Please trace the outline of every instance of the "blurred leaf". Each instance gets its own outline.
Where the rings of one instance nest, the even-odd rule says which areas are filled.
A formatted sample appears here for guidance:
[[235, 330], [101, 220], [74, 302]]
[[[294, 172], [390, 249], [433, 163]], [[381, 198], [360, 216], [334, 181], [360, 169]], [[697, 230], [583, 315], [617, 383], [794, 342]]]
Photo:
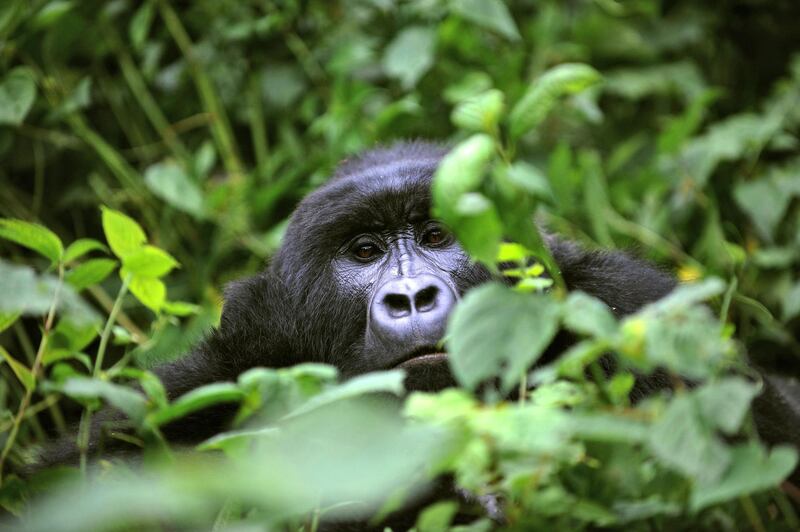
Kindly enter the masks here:
[[54, 0], [49, 2], [37, 12], [32, 22], [32, 25], [37, 28], [47, 28], [58, 22], [67, 12], [71, 10], [73, 6], [71, 1], [61, 0]]
[[419, 26], [412, 26], [402, 30], [386, 48], [383, 57], [383, 67], [388, 75], [399, 80], [405, 89], [409, 89], [415, 86], [417, 82], [430, 68], [434, 63], [435, 33], [431, 28]]
[[65, 250], [62, 262], [69, 263], [80, 258], [91, 251], [98, 250], [108, 254], [109, 250], [105, 245], [98, 241], [90, 238], [82, 238], [71, 243]]
[[588, 295], [583, 292], [577, 291], [569, 294], [562, 310], [564, 323], [567, 328], [574, 332], [599, 338], [610, 338], [617, 332], [617, 322], [607, 305], [598, 299]]
[[491, 138], [483, 134], [476, 134], [457, 145], [444, 157], [435, 174], [432, 186], [432, 191], [434, 202], [434, 209], [445, 222], [455, 216], [457, 204], [463, 194], [473, 191], [479, 187], [484, 177], [484, 173], [494, 153], [494, 144]]
[[463, 129], [480, 132], [486, 132], [490, 133], [495, 131], [504, 109], [504, 97], [503, 93], [497, 90], [491, 90], [482, 94], [468, 98], [463, 101], [456, 106], [452, 113], [451, 118], [454, 124]]
[[14, 324], [21, 314], [17, 312], [0, 312], [0, 332], [5, 330]]
[[36, 98], [36, 76], [32, 69], [25, 67], [17, 67], [10, 70], [0, 82], [0, 125], [5, 124], [15, 126], [21, 124], [30, 110]]
[[458, 503], [451, 501], [444, 501], [430, 505], [421, 512], [416, 523], [416, 529], [420, 532], [441, 532], [450, 530], [450, 525], [458, 510]]
[[201, 308], [197, 305], [181, 301], [165, 301], [162, 306], [162, 310], [171, 315], [184, 317], [199, 313]]
[[462, 195], [455, 206], [457, 218], [452, 218], [447, 221], [457, 228], [456, 234], [467, 252], [476, 259], [488, 264], [493, 264], [503, 236], [503, 227], [494, 205], [482, 194], [475, 192], [469, 192]]
[[663, 95], [673, 93], [681, 94], [687, 102], [693, 102], [701, 100], [700, 96], [706, 88], [706, 84], [700, 71], [694, 63], [686, 61], [672, 63], [615, 70], [606, 74], [605, 91], [634, 100], [653, 95]]
[[298, 408], [289, 413], [285, 418], [299, 416], [328, 404], [366, 394], [384, 392], [399, 396], [404, 392], [403, 382], [406, 374], [400, 370], [393, 370], [366, 374], [352, 378], [344, 383], [329, 389], [315, 396]]
[[509, 180], [523, 189], [534, 197], [543, 200], [552, 201], [554, 197], [547, 178], [538, 168], [533, 165], [520, 160], [511, 165], [508, 169], [506, 174]]
[[57, 235], [48, 229], [40, 225], [20, 220], [4, 218], [0, 220], [0, 237], [7, 239], [32, 250], [47, 258], [54, 264], [59, 262], [64, 252], [63, 245]]
[[6, 362], [19, 380], [24, 386], [26, 390], [31, 391], [35, 389], [36, 385], [36, 380], [30, 369], [16, 360], [0, 345], [0, 358]]
[[135, 275], [141, 277], [160, 278], [167, 274], [174, 268], [179, 266], [178, 262], [168, 253], [154, 246], [148, 245], [144, 245], [124, 258], [123, 263], [126, 270]]
[[578, 93], [599, 82], [601, 78], [599, 73], [588, 65], [576, 63], [566, 63], [551, 68], [534, 81], [522, 97], [513, 108], [509, 117], [510, 134], [512, 138], [516, 139], [535, 128], [540, 124], [562, 96]]
[[733, 435], [738, 431], [749, 409], [751, 401], [759, 392], [759, 387], [738, 377], [727, 377], [715, 382], [707, 383], [693, 393], [703, 417], [726, 434]]
[[124, 413], [133, 421], [138, 424], [143, 420], [147, 407], [147, 401], [142, 394], [127, 387], [96, 378], [74, 377], [68, 379], [62, 384], [58, 386], [60, 392], [75, 399], [81, 400], [99, 398], [103, 399], [116, 408]]
[[800, 314], [800, 282], [795, 282], [791, 288], [783, 294], [782, 301], [782, 317], [783, 321], [787, 322]]
[[146, 1], [137, 9], [130, 21], [128, 30], [130, 40], [134, 50], [141, 50], [145, 42], [150, 31], [155, 12], [155, 3], [151, 1]]
[[[461, 384], [472, 389], [487, 378], [502, 376], [502, 389], [507, 392], [527, 369], [532, 365], [551, 341], [556, 332], [560, 309], [556, 302], [547, 296], [519, 294], [506, 287], [492, 283], [471, 290], [457, 306], [448, 322], [448, 346], [449, 360], [455, 376]], [[530, 327], [533, 322], [537, 327]]]
[[195, 389], [179, 397], [171, 404], [148, 415], [147, 422], [154, 426], [160, 426], [173, 420], [181, 418], [189, 414], [216, 404], [241, 401], [245, 394], [234, 384], [221, 382], [205, 385]]
[[775, 446], [768, 455], [763, 447], [755, 441], [735, 446], [731, 455], [731, 465], [725, 474], [718, 481], [711, 484], [699, 485], [692, 491], [690, 503], [693, 511], [698, 511], [708, 506], [767, 489], [777, 485], [789, 475], [797, 465], [798, 459], [797, 450], [788, 446]]
[[86, 261], [72, 268], [66, 273], [65, 278], [66, 282], [73, 286], [75, 290], [80, 291], [93, 285], [101, 283], [107, 276], [113, 272], [117, 265], [117, 261], [105, 258], [99, 258]]
[[129, 255], [138, 250], [147, 242], [147, 238], [144, 232], [137, 222], [123, 213], [114, 210], [107, 207], [101, 207], [103, 229], [109, 245], [116, 256], [123, 260]]
[[502, 35], [512, 41], [516, 41], [520, 39], [520, 35], [515, 22], [505, 4], [500, 0], [451, 0], [450, 7], [453, 12], [478, 25], [496, 32]]
[[202, 192], [198, 186], [189, 176], [182, 166], [174, 162], [161, 162], [148, 167], [144, 175], [145, 183], [154, 194], [172, 206], [197, 218], [203, 218], [205, 215]]

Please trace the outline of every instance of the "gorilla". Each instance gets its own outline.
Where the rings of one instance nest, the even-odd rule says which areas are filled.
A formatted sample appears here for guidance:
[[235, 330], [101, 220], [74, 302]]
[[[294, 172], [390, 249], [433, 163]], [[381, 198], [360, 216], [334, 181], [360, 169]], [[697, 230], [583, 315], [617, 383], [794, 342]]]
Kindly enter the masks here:
[[[412, 390], [437, 390], [454, 384], [445, 356], [438, 344], [444, 335], [448, 314], [467, 290], [493, 278], [486, 268], [470, 259], [446, 227], [431, 217], [431, 180], [447, 149], [430, 143], [409, 142], [372, 150], [341, 164], [330, 181], [306, 197], [293, 212], [282, 246], [265, 270], [253, 277], [236, 282], [227, 287], [220, 326], [187, 356], [155, 370], [173, 398], [201, 385], [217, 381], [235, 380], [238, 374], [254, 366], [284, 367], [303, 362], [321, 362], [336, 366], [344, 378], [371, 371], [402, 368], [407, 372], [406, 387]], [[547, 242], [569, 289], [581, 290], [602, 300], [620, 317], [668, 293], [676, 285], [672, 277], [650, 265], [619, 252], [589, 252], [570, 242], [547, 236]], [[200, 427], [187, 422], [170, 427], [173, 436], [195, 438], [216, 433], [233, 411], [213, 416], [214, 424], [205, 412]], [[562, 334], [549, 351], [558, 352], [568, 340]]]
[[[417, 141], [376, 148], [341, 164], [330, 181], [301, 201], [292, 216], [281, 247], [263, 272], [227, 286], [220, 325], [187, 355], [155, 370], [172, 399], [202, 385], [219, 381], [235, 381], [240, 373], [257, 366], [280, 368], [303, 362], [319, 362], [334, 365], [345, 378], [371, 371], [404, 368], [408, 390], [437, 390], [455, 384], [440, 345], [450, 311], [467, 290], [494, 278], [485, 267], [472, 261], [445, 226], [431, 216], [431, 180], [447, 149], [435, 144]], [[620, 251], [589, 251], [572, 242], [549, 235], [543, 236], [569, 290], [581, 290], [603, 301], [619, 318], [667, 294], [677, 284], [670, 274]], [[800, 387], [785, 378], [771, 377], [765, 380], [767, 391], [756, 404], [758, 428], [773, 441], [800, 442]], [[172, 423], [163, 432], [172, 441], [197, 442], [224, 429], [235, 414], [235, 406], [217, 405]], [[573, 339], [561, 331], [542, 359], [556, 357]], [[114, 416], [107, 411], [94, 418], [89, 452], [97, 452], [101, 421]], [[71, 450], [52, 450], [47, 463], [75, 460], [77, 451], [70, 437]]]

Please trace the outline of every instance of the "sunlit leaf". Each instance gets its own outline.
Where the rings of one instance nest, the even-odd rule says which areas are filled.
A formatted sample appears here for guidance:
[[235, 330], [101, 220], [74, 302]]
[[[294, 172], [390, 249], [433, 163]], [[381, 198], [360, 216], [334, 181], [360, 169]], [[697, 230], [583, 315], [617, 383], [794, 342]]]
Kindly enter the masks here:
[[126, 256], [123, 260], [124, 267], [128, 271], [136, 276], [158, 278], [168, 274], [171, 270], [179, 265], [176, 259], [166, 252], [154, 246], [149, 245], [145, 245]]
[[109, 252], [108, 248], [105, 245], [98, 241], [90, 238], [82, 238], [71, 243], [66, 249], [64, 253], [63, 260], [65, 263], [69, 263], [79, 258], [92, 251], [101, 251], [105, 253]]
[[66, 273], [65, 280], [78, 291], [100, 283], [109, 276], [113, 272], [117, 265], [117, 261], [105, 258], [99, 258], [86, 261], [72, 268]]
[[106, 207], [102, 207], [102, 219], [103, 229], [107, 240], [112, 250], [117, 257], [124, 259], [129, 255], [138, 250], [146, 243], [147, 238], [144, 232], [137, 222], [128, 216], [122, 213]]
[[402, 30], [386, 48], [383, 59], [383, 67], [388, 75], [398, 79], [406, 89], [413, 87], [417, 82], [430, 68], [433, 64], [435, 43], [435, 31], [431, 28], [413, 25]]
[[64, 252], [61, 240], [53, 232], [41, 225], [14, 219], [0, 219], [0, 237], [7, 239], [35, 251], [48, 259], [53, 263], [58, 263]]
[[36, 385], [36, 380], [33, 374], [29, 368], [16, 360], [0, 345], [0, 358], [7, 363], [15, 375], [24, 386], [26, 390], [34, 390]]

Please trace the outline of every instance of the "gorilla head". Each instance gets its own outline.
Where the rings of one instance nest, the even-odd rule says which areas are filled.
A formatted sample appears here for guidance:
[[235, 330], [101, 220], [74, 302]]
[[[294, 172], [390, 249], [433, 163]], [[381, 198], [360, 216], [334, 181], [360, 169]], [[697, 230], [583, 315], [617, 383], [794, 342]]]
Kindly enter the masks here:
[[488, 271], [471, 261], [445, 226], [431, 218], [431, 179], [444, 150], [431, 144], [413, 143], [368, 152], [365, 156], [343, 164], [330, 182], [303, 200], [294, 213], [285, 236], [285, 243], [268, 269], [282, 282], [291, 301], [296, 323], [291, 344], [300, 357], [332, 363], [345, 375], [395, 367], [419, 357], [431, 363], [444, 359], [435, 346], [443, 338], [447, 318], [456, 301], [468, 288], [488, 279]]

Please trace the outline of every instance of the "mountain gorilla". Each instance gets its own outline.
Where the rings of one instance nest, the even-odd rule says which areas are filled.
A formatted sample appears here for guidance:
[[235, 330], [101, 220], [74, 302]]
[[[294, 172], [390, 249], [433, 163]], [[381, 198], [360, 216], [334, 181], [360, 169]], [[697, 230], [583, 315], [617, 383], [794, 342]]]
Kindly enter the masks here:
[[[438, 346], [450, 311], [467, 290], [492, 278], [486, 268], [471, 261], [445, 226], [431, 218], [431, 178], [447, 149], [429, 143], [413, 142], [375, 149], [342, 164], [329, 182], [305, 198], [294, 211], [281, 248], [263, 272], [228, 286], [220, 326], [186, 357], [156, 369], [172, 399], [205, 383], [235, 380], [240, 373], [255, 366], [278, 368], [311, 361], [333, 364], [345, 378], [370, 371], [404, 368], [408, 390], [436, 390], [454, 384], [445, 356]], [[587, 251], [573, 243], [546, 236], [547, 243], [569, 289], [583, 291], [603, 301], [620, 317], [668, 293], [676, 284], [671, 276], [622, 252]], [[800, 442], [800, 400], [797, 386], [785, 380], [768, 379], [766, 398], [755, 406], [762, 413], [759, 428], [776, 441]], [[172, 423], [164, 432], [175, 441], [198, 441], [223, 429], [234, 413], [233, 407], [218, 406]], [[46, 462], [74, 460], [76, 450], [70, 438], [71, 451], [54, 452]], [[569, 341], [562, 332], [549, 351], [551, 357]], [[97, 422], [92, 430], [92, 448], [96, 447], [100, 430]]]
[[[220, 327], [188, 356], [155, 370], [173, 397], [206, 383], [236, 379], [238, 374], [254, 366], [284, 367], [305, 361], [323, 362], [337, 366], [344, 378], [366, 372], [400, 367], [406, 370], [408, 389], [433, 390], [454, 384], [444, 355], [439, 347], [450, 311], [467, 290], [491, 279], [487, 269], [471, 261], [445, 226], [431, 217], [431, 179], [446, 150], [430, 143], [414, 142], [375, 149], [342, 164], [328, 183], [304, 199], [294, 211], [281, 248], [263, 272], [228, 286]], [[547, 238], [550, 249], [569, 288], [582, 290], [603, 300], [618, 315], [627, 314], [671, 291], [675, 283], [670, 276], [621, 252], [586, 252], [573, 243]], [[219, 430], [204, 415], [201, 433], [205, 435]], [[189, 436], [198, 437], [198, 427], [189, 427]]]

